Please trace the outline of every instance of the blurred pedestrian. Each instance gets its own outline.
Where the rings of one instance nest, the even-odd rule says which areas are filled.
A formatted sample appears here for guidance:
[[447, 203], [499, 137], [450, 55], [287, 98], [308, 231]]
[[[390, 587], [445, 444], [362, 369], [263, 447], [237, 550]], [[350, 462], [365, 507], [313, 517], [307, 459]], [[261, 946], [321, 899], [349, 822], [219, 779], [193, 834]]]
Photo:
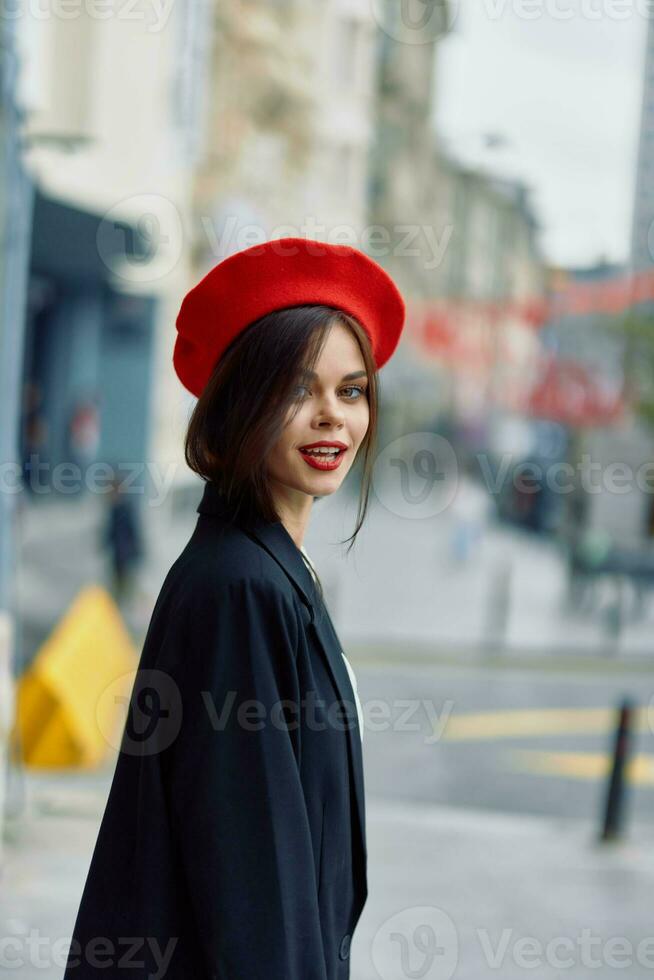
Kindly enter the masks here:
[[49, 430], [43, 407], [43, 391], [41, 385], [35, 381], [27, 381], [23, 389], [22, 424], [22, 465], [23, 483], [29, 491], [33, 490], [31, 477], [32, 466], [38, 465], [47, 447], [48, 436]]
[[492, 504], [487, 490], [478, 482], [473, 465], [467, 462], [462, 468], [455, 496], [450, 507], [450, 514], [453, 521], [450, 544], [451, 555], [454, 560], [461, 563], [469, 560], [478, 548], [482, 539], [484, 529], [491, 516]]
[[120, 480], [117, 476], [112, 481], [105, 524], [102, 533], [102, 545], [109, 550], [112, 573], [112, 592], [117, 602], [121, 604], [129, 598], [133, 590], [135, 570], [143, 556], [142, 539], [138, 523], [138, 516], [133, 505], [125, 493], [120, 492]]
[[83, 470], [96, 459], [100, 440], [100, 415], [97, 395], [80, 398], [76, 403], [71, 414], [68, 429], [68, 445], [71, 461], [79, 466]]

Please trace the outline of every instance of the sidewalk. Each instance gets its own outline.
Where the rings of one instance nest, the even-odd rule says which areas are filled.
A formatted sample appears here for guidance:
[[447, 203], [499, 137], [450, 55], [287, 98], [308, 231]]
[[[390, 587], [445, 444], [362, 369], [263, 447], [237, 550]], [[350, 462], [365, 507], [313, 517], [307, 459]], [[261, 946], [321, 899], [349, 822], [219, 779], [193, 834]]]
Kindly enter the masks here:
[[[594, 842], [594, 828], [579, 822], [530, 818], [420, 804], [399, 804], [368, 798], [369, 897], [352, 940], [351, 980], [401, 980], [405, 977], [523, 980], [528, 968], [533, 977], [606, 977], [621, 964], [631, 980], [652, 975], [654, 962], [654, 926], [650, 909], [654, 880], [654, 836], [629, 835], [624, 843], [602, 846]], [[12, 796], [18, 814], [9, 824], [5, 863], [0, 881], [0, 925], [2, 937], [18, 937], [15, 946], [5, 946], [7, 958], [22, 956], [26, 965], [11, 970], [19, 980], [61, 980], [66, 949], [113, 770], [113, 765], [100, 774], [26, 775], [24, 807], [20, 807], [20, 781], [14, 781]], [[25, 944], [30, 932], [41, 940], [41, 966], [35, 962], [37, 946]]]
[[[356, 659], [378, 659], [385, 662], [404, 661], [408, 653], [414, 661], [516, 663], [582, 667], [652, 669], [651, 642], [654, 607], [638, 622], [628, 622], [618, 643], [608, 638], [600, 614], [586, 617], [564, 613], [562, 603], [565, 592], [562, 562], [552, 541], [536, 540], [505, 527], [488, 526], [478, 554], [466, 564], [451, 564], [451, 529], [446, 521], [404, 521], [374, 503], [352, 554], [346, 558], [337, 544], [353, 525], [352, 501], [326, 499], [318, 505], [320, 509], [310, 527], [305, 544], [320, 573], [332, 615], [346, 650]], [[107, 558], [97, 550], [98, 527], [102, 516], [102, 501], [94, 494], [80, 500], [28, 503], [21, 517], [17, 620], [23, 668], [80, 591], [87, 583], [108, 581]], [[143, 524], [148, 556], [138, 573], [138, 595], [123, 613], [138, 645], [147, 629], [151, 611], [169, 567], [186, 544], [198, 518], [194, 505], [184, 509], [145, 508]], [[506, 633], [497, 635], [490, 614], [495, 579], [510, 567]]]

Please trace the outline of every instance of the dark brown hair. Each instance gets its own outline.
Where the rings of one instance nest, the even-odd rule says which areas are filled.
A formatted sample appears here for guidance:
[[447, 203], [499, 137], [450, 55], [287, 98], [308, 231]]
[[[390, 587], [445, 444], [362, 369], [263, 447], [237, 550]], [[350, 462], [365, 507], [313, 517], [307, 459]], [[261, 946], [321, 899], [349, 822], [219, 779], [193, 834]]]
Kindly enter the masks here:
[[348, 540], [350, 550], [365, 518], [369, 498], [378, 419], [378, 393], [377, 372], [368, 335], [356, 319], [340, 310], [325, 305], [307, 305], [287, 308], [269, 313], [251, 324], [235, 338], [222, 354], [196, 404], [189, 421], [185, 441], [185, 459], [191, 470], [216, 484], [234, 508], [234, 512], [245, 524], [254, 514], [270, 521], [280, 521], [267, 480], [265, 460], [282, 432], [290, 409], [296, 401], [295, 391], [303, 371], [313, 370], [332, 326], [337, 322], [349, 327], [358, 341], [368, 376], [369, 425], [357, 458], [362, 457], [362, 470], [356, 527]]

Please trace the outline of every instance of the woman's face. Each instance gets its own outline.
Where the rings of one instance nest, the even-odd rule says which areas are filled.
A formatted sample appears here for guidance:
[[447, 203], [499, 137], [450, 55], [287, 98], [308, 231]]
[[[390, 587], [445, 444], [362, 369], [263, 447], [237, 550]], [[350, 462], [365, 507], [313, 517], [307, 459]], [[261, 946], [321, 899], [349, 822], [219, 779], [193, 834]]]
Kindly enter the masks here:
[[[369, 425], [369, 407], [366, 393], [368, 382], [365, 364], [357, 340], [348, 328], [337, 321], [330, 330], [315, 369], [315, 376], [299, 379], [297, 393], [300, 406], [295, 417], [286, 424], [281, 436], [268, 457], [268, 473], [273, 482], [280, 484], [285, 497], [292, 491], [312, 496], [330, 495], [340, 486], [353, 463]], [[346, 447], [335, 456], [319, 454], [314, 444], [336, 443]], [[314, 453], [302, 450], [309, 446], [314, 446]]]

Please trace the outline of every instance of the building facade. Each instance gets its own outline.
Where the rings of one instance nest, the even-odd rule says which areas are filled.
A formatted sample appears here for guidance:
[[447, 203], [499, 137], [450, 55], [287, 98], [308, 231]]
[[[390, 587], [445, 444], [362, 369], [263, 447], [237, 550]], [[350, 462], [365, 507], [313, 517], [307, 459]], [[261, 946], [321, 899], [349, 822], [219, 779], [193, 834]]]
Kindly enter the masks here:
[[634, 192], [632, 216], [631, 247], [631, 266], [634, 273], [649, 269], [654, 266], [654, 19], [650, 13], [647, 20], [639, 131], [637, 165]]
[[29, 274], [24, 379], [28, 402], [23, 439], [26, 487], [38, 480], [30, 459], [39, 459], [38, 482], [56, 493], [56, 473], [71, 464], [81, 492], [88, 490], [87, 467], [97, 460], [108, 463], [121, 479], [138, 468], [137, 483], [149, 486], [148, 462], [170, 463], [158, 438], [179, 406], [169, 404], [165, 375], [169, 372], [177, 301], [187, 282], [190, 247], [188, 228], [190, 175], [201, 151], [206, 99], [204, 48], [209, 7], [203, 0], [184, 0], [156, 13], [155, 8], [127, 17], [117, 8], [100, 17], [94, 7], [81, 4], [66, 17], [25, 14], [19, 25], [21, 63], [20, 100], [26, 112], [22, 138], [25, 162], [37, 190]]

